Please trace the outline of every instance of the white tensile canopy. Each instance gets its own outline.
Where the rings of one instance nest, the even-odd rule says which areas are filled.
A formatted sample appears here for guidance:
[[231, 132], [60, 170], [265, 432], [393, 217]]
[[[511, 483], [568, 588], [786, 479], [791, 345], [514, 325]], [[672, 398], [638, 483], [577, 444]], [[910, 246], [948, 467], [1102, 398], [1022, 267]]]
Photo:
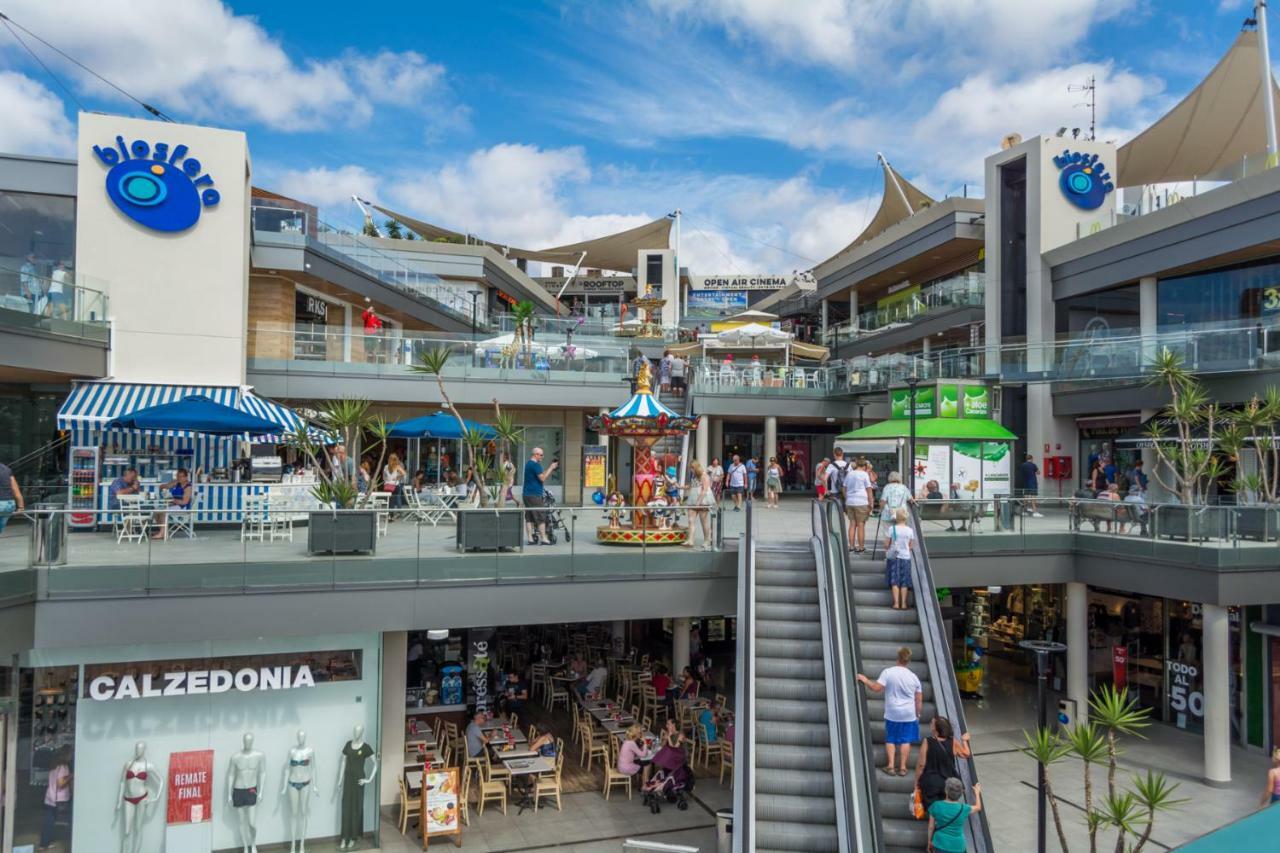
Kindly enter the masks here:
[[[565, 351], [568, 345], [564, 342], [557, 342], [531, 341], [520, 346], [520, 350], [541, 354], [547, 354], [557, 357], [566, 356]], [[510, 346], [514, 339], [514, 333], [508, 333], [475, 343], [475, 352], [480, 353], [487, 351], [498, 351]], [[597, 357], [599, 353], [594, 350], [573, 344], [573, 359], [588, 359]]]
[[1280, 114], [1280, 89], [1272, 79], [1269, 93], [1263, 94], [1261, 58], [1257, 31], [1244, 31], [1203, 81], [1157, 122], [1117, 151], [1116, 184], [1121, 187], [1212, 178], [1214, 173], [1240, 164], [1246, 156], [1265, 152], [1267, 147], [1263, 97], [1270, 96]]

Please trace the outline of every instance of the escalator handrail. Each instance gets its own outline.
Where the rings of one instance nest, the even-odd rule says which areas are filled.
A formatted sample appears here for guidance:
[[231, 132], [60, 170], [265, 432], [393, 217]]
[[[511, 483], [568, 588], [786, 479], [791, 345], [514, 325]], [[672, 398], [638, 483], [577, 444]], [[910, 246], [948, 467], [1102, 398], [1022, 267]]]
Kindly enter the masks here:
[[[952, 661], [949, 637], [944, 636], [943, 621], [916, 505], [908, 504], [914, 536], [913, 547], [918, 557], [911, 561], [912, 581], [917, 603], [922, 640], [931, 671], [935, 705], [939, 714], [948, 718], [953, 724], [954, 736], [958, 738], [968, 731]], [[993, 849], [986, 811], [970, 814], [969, 822], [973, 853], [992, 853]], [[967, 791], [978, 781], [974, 759], [957, 759], [956, 765]]]
[[878, 853], [884, 850], [875, 777], [873, 745], [870, 736], [869, 717], [865, 694], [857, 688], [857, 675], [860, 671], [861, 653], [854, 618], [849, 577], [847, 541], [842, 509], [838, 503], [818, 500], [812, 503], [813, 544], [818, 569], [824, 638], [827, 649], [823, 662], [827, 669], [828, 700], [840, 851]]
[[755, 544], [753, 536], [752, 502], [747, 502], [744, 521], [745, 528], [739, 539], [739, 562], [736, 634], [738, 638], [735, 696], [735, 733], [733, 773], [733, 805], [734, 819], [732, 844], [734, 853], [754, 853], [755, 791], [754, 755], [755, 737]]

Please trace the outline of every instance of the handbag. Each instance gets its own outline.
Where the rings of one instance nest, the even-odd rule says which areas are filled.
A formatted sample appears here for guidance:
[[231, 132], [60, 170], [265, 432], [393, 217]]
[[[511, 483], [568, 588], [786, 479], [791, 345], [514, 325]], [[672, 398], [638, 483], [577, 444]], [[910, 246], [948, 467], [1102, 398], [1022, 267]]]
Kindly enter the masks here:
[[909, 809], [911, 813], [917, 820], [921, 820], [925, 818], [927, 814], [923, 805], [920, 789], [915, 787], [909, 801]]
[[391, 493], [395, 492], [397, 488], [397, 484], [388, 483], [384, 483], [380, 489], [384, 492]]

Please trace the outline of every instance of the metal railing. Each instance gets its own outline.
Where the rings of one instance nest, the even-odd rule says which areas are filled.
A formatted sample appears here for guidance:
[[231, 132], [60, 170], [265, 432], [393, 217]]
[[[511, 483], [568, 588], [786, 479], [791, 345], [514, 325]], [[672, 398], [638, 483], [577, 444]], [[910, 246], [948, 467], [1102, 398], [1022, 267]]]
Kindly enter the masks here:
[[[555, 538], [554, 545], [526, 545], [526, 507], [463, 508], [434, 501], [417, 508], [331, 510], [305, 506], [308, 499], [243, 509], [223, 508], [228, 495], [216, 493], [217, 484], [199, 485], [190, 533], [178, 527], [190, 514], [148, 504], [119, 511], [43, 508], [14, 516], [0, 539], [0, 583], [34, 569], [42, 573], [40, 596], [50, 598], [242, 593], [523, 582], [659, 579], [726, 574], [722, 561], [724, 524], [737, 525], [717, 507], [710, 507], [711, 551], [638, 541], [626, 547], [599, 542], [597, 528], [608, 528], [612, 512], [629, 522], [634, 512], [654, 529], [663, 523], [687, 529], [691, 514], [688, 507], [552, 507], [548, 530]], [[472, 550], [481, 536], [485, 550]], [[41, 543], [50, 541], [61, 543], [52, 550]], [[240, 486], [265, 491], [265, 485]]]
[[838, 347], [879, 333], [891, 327], [897, 327], [945, 310], [965, 306], [980, 307], [985, 304], [985, 274], [981, 272], [968, 272], [924, 286], [917, 294], [898, 303], [864, 310], [859, 313], [856, 321], [848, 321], [829, 327], [823, 335], [822, 343], [834, 349]]
[[744, 529], [740, 536], [738, 554], [737, 625], [736, 685], [735, 690], [735, 732], [733, 780], [733, 853], [752, 853], [754, 849], [756, 803], [755, 792], [755, 670], [756, 656], [755, 647], [756, 567], [752, 501], [746, 504]]
[[101, 284], [77, 272], [67, 272], [50, 276], [41, 275], [29, 270], [0, 268], [0, 325], [86, 339], [105, 343], [109, 340], [108, 298]]
[[857, 687], [857, 675], [861, 670], [861, 652], [852, 609], [852, 590], [849, 579], [847, 531], [842, 506], [834, 501], [814, 501], [811, 506], [812, 540], [819, 576], [820, 605], [826, 649], [824, 660], [827, 672], [827, 687], [838, 832], [842, 851], [884, 851], [884, 841], [880, 832], [880, 812], [875, 775], [874, 756], [866, 697]]
[[[937, 713], [953, 723], [955, 737], [960, 738], [968, 729], [951, 656], [950, 639], [947, 634], [934, 584], [927, 548], [915, 506], [911, 506], [912, 525], [915, 536], [912, 545], [917, 557], [911, 561], [912, 579], [920, 628], [930, 670]], [[993, 847], [985, 810], [969, 815], [971, 849], [976, 853], [992, 853]], [[978, 780], [975, 761], [970, 757], [966, 759], [957, 759], [956, 766], [966, 790], [970, 790]]]

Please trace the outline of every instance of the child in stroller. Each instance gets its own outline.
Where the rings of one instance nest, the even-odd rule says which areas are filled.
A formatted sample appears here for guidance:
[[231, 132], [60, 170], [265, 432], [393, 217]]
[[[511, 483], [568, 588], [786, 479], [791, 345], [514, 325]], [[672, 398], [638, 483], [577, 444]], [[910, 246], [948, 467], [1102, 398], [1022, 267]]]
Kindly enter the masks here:
[[694, 788], [694, 775], [688, 764], [686, 752], [681, 748], [663, 745], [655, 755], [651, 763], [657, 770], [643, 786], [643, 803], [655, 814], [660, 812], [661, 802], [665, 800], [670, 803], [675, 803], [679, 810], [688, 810], [687, 796]]

